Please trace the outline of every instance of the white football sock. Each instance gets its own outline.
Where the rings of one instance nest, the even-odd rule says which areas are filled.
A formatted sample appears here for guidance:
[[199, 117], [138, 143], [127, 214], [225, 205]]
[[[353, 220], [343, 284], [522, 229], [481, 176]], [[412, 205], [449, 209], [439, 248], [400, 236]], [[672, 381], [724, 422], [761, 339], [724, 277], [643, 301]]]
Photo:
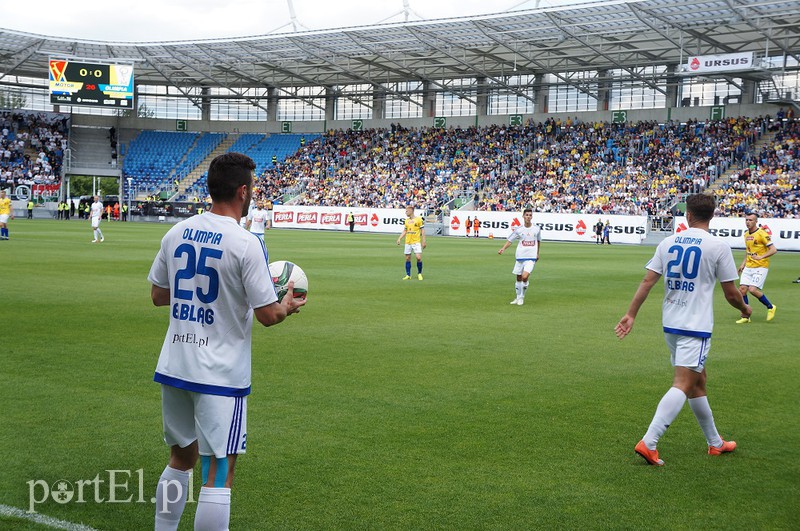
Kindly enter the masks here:
[[188, 486], [191, 475], [189, 471], [182, 471], [167, 466], [162, 473], [157, 486], [156, 497], [155, 531], [176, 531], [187, 500]]
[[685, 393], [676, 387], [671, 387], [665, 394], [660, 401], [652, 421], [643, 439], [646, 446], [651, 450], [656, 449], [657, 442], [677, 416], [682, 408], [687, 399]]
[[199, 495], [194, 525], [194, 531], [227, 531], [229, 526], [230, 516], [230, 499], [231, 489], [227, 488], [220, 488], [202, 487]]
[[96, 240], [100, 239], [98, 238], [98, 234], [96, 233], [98, 233], [97, 229], [94, 229], [93, 232], [95, 241]]
[[99, 236], [99, 239], [103, 239], [103, 235], [101, 230], [98, 227], [97, 232]]
[[529, 281], [524, 281], [522, 284], [522, 297], [523, 299], [525, 295], [529, 285]]
[[515, 284], [516, 297], [517, 299], [522, 298], [523, 294], [522, 282], [518, 281]]
[[709, 446], [720, 447], [723, 442], [716, 428], [712, 411], [708, 402], [707, 396], [693, 398], [688, 400], [690, 406], [705, 436]]

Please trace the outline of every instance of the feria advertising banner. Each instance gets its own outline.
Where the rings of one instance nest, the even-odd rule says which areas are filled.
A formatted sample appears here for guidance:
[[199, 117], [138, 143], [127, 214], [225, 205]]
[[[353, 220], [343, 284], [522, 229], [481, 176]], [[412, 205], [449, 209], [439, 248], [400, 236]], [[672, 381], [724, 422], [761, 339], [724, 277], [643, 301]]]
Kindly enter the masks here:
[[[355, 219], [354, 231], [362, 232], [399, 233], [403, 231], [405, 216], [405, 209], [397, 209], [357, 208], [308, 206], [275, 205], [272, 214], [272, 227], [277, 228], [295, 228], [325, 230], [349, 230], [347, 219], [348, 214], [352, 213]], [[421, 211], [416, 215], [425, 215]]]

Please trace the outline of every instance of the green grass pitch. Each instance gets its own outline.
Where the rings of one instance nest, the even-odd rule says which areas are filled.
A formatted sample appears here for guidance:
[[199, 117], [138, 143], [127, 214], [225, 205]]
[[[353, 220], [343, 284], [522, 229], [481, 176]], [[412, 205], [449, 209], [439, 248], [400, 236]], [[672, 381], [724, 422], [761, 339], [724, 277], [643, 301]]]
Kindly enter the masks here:
[[[232, 500], [231, 529], [538, 529], [543, 528], [796, 529], [800, 522], [800, 386], [800, 286], [790, 282], [800, 274], [800, 254], [784, 252], [773, 258], [765, 292], [779, 308], [774, 322], [765, 322], [765, 308], [756, 301], [751, 325], [734, 325], [737, 315], [717, 289], [715, 334], [708, 366], [710, 402], [722, 436], [740, 443], [734, 455], [708, 457], [703, 436], [687, 405], [658, 446], [666, 467], [650, 468], [633, 452], [672, 376], [660, 325], [660, 286], [643, 307], [631, 336], [620, 342], [612, 332], [642, 277], [653, 247], [544, 243], [524, 306], [513, 306], [513, 249], [498, 257], [503, 240], [432, 238], [424, 255], [425, 281], [403, 281], [403, 256], [392, 235], [281, 231], [266, 233], [271, 260], [287, 259], [298, 263], [309, 276], [308, 304], [301, 313], [274, 327], [253, 329], [253, 392], [249, 400], [247, 454], [238, 461]], [[154, 485], [169, 456], [161, 437], [159, 388], [151, 379], [167, 324], [167, 309], [152, 307], [146, 275], [167, 225], [104, 223], [105, 243], [93, 246], [88, 221], [11, 220], [11, 241], [0, 242], [2, 349], [0, 400], [2, 404], [0, 505], [29, 509], [29, 480], [108, 480], [107, 470], [129, 470], [132, 474], [115, 498], [133, 497], [130, 503], [109, 504], [107, 483], [100, 487], [101, 504], [87, 485], [84, 503], [43, 502], [34, 508], [43, 515], [100, 529], [152, 529]], [[6, 514], [0, 517], [0, 529], [46, 529]], [[191, 529], [195, 506], [188, 506], [180, 529]], [[144, 502], [138, 502], [138, 469], [144, 484]]]

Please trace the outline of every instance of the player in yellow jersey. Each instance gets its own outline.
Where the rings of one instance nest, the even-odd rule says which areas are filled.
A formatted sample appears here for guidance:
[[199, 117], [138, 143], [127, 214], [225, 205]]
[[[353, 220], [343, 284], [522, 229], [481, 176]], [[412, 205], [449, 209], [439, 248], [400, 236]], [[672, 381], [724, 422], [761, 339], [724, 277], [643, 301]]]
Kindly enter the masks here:
[[14, 217], [10, 198], [6, 198], [6, 191], [0, 191], [0, 240], [9, 240], [9, 233], [7, 225], [9, 218], [13, 219]]
[[411, 255], [412, 251], [415, 253], [418, 273], [417, 277], [419, 281], [423, 280], [422, 269], [423, 269], [422, 254], [422, 249], [426, 248], [426, 239], [424, 229], [424, 222], [421, 216], [414, 216], [414, 207], [410, 205], [404, 210], [407, 217], [404, 223], [404, 229], [398, 238], [396, 242], [399, 246], [404, 236], [405, 238], [405, 266], [406, 274], [403, 280], [411, 280]]
[[[778, 252], [768, 233], [758, 225], [758, 215], [750, 213], [746, 216], [745, 220], [747, 231], [744, 236], [746, 249], [745, 257], [737, 271], [741, 274], [739, 290], [747, 304], [748, 302], [748, 293], [752, 293], [763, 304], [768, 308], [766, 321], [771, 321], [775, 317], [776, 306], [771, 303], [762, 290], [768, 273], [769, 261], [770, 257]], [[743, 317], [736, 321], [737, 324], [745, 324], [750, 322], [750, 317]]]

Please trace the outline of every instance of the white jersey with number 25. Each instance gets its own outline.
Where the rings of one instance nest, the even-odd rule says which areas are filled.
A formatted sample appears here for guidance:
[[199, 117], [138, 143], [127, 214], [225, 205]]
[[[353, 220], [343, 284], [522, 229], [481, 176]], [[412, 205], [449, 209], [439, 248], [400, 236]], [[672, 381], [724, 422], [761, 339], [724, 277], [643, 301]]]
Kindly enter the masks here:
[[250, 393], [251, 373], [251, 332], [254, 308], [263, 307], [277, 300], [268, 265], [268, 254], [261, 239], [240, 227], [235, 219], [208, 212], [192, 217], [174, 226], [162, 239], [161, 247], [152, 265], [148, 278], [152, 284], [170, 290], [170, 323], [157, 365], [154, 380], [160, 383], [200, 393], [227, 396], [244, 396]]

